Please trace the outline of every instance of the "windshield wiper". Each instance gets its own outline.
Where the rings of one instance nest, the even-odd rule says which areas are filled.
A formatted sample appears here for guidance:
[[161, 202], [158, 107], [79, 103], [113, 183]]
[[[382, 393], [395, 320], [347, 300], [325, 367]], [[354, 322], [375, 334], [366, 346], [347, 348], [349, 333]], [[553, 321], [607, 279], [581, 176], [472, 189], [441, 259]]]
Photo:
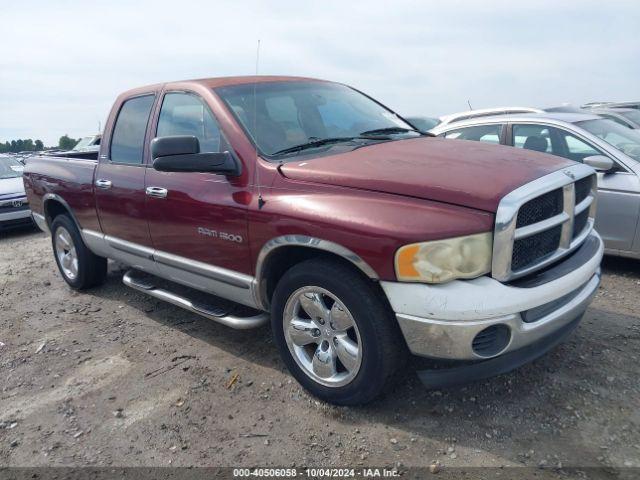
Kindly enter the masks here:
[[304, 150], [318, 147], [334, 143], [346, 142], [351, 141], [359, 137], [333, 137], [331, 138], [327, 138], [312, 140], [308, 142], [290, 147], [277, 151], [270, 155], [278, 155], [297, 152]]
[[361, 136], [374, 135], [381, 135], [397, 133], [407, 133], [412, 132], [417, 133], [424, 136], [433, 136], [433, 134], [427, 132], [423, 132], [416, 129], [413, 129], [401, 127], [388, 127], [386, 128], [382, 128], [365, 131], [360, 133]]

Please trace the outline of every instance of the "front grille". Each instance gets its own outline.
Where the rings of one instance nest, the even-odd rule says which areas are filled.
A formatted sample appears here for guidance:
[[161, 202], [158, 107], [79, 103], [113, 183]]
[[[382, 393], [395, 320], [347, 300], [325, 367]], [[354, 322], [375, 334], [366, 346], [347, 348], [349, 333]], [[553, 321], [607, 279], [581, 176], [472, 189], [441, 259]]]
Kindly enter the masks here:
[[579, 164], [557, 171], [523, 186], [505, 196], [501, 201], [496, 214], [492, 268], [492, 276], [501, 281], [507, 281], [525, 276], [549, 265], [572, 252], [587, 238], [587, 234], [593, 224], [594, 202], [593, 188], [596, 184], [592, 168]]
[[574, 220], [573, 233], [572, 238], [576, 238], [583, 231], [587, 224], [589, 217], [589, 210], [587, 209], [575, 216]]
[[552, 254], [558, 249], [561, 236], [562, 227], [560, 225], [553, 228], [522, 239], [515, 240], [513, 245], [512, 266], [512, 270], [521, 270], [543, 260], [548, 256]]
[[563, 193], [562, 189], [556, 189], [531, 200], [525, 203], [520, 209], [517, 217], [516, 228], [530, 225], [552, 217], [561, 213], [563, 209]]
[[586, 198], [589, 194], [591, 190], [592, 186], [592, 182], [593, 180], [591, 176], [578, 180], [575, 184], [575, 203], [578, 204]]
[[19, 207], [15, 207], [10, 203], [8, 204], [0, 205], [0, 213], [12, 212], [16, 212], [26, 210], [30, 209], [28, 204], [23, 204], [23, 205]]

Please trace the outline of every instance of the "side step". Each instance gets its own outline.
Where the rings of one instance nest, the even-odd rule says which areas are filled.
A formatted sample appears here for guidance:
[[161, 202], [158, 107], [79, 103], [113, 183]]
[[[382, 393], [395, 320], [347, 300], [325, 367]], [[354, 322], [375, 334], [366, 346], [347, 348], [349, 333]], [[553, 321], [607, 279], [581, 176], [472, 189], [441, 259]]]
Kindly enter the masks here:
[[[160, 288], [157, 283], [167, 283], [156, 277], [134, 270], [128, 270], [123, 277], [123, 283], [132, 288], [207, 318], [235, 329], [249, 329], [259, 327], [269, 322], [269, 314], [240, 305], [212, 296], [193, 290], [189, 296], [179, 294], [164, 288]], [[183, 290], [187, 287], [176, 286], [176, 290]]]

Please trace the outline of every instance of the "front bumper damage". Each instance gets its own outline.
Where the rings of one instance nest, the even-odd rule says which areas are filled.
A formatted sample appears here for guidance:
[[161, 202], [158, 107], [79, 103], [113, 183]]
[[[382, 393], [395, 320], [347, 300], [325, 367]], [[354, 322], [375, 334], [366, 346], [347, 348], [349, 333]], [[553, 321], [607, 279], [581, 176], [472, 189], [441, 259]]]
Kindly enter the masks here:
[[603, 242], [594, 230], [578, 250], [558, 264], [531, 278], [505, 284], [489, 277], [482, 277], [469, 281], [459, 280], [440, 285], [413, 284], [394, 282], [380, 282], [394, 311], [410, 351], [416, 355], [437, 359], [466, 361], [466, 365], [440, 370], [421, 372], [420, 377], [429, 387], [439, 387], [487, 377], [514, 369], [544, 354], [575, 328], [595, 294], [600, 282], [600, 263], [604, 252]]

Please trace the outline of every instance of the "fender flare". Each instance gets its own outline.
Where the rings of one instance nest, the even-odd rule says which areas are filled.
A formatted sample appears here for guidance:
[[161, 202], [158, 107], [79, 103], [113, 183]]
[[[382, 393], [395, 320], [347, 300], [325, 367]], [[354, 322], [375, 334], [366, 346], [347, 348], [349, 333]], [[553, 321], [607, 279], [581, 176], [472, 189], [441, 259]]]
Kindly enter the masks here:
[[66, 209], [79, 231], [82, 232], [81, 226], [71, 208], [67, 202], [60, 196], [56, 194], [52, 193], [46, 193], [43, 197], [42, 204], [43, 202], [43, 212], [47, 226], [48, 226], [50, 230], [51, 223], [51, 219], [47, 213], [47, 204], [51, 202], [51, 201], [55, 201], [59, 203]]
[[352, 251], [341, 245], [331, 241], [304, 235], [286, 235], [272, 238], [264, 244], [259, 253], [256, 264], [254, 284], [254, 294], [256, 303], [267, 311], [269, 302], [266, 297], [266, 286], [264, 280], [264, 270], [270, 256], [276, 251], [281, 248], [290, 246], [303, 247], [329, 252], [347, 260], [372, 280], [379, 280], [379, 276], [373, 268], [358, 255]]

